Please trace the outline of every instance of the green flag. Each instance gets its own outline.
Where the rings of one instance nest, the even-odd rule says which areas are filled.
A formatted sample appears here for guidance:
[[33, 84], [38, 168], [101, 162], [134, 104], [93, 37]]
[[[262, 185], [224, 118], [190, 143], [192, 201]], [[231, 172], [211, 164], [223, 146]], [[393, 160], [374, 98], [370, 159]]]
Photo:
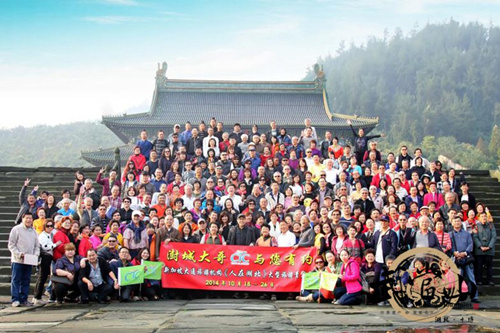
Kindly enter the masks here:
[[302, 276], [302, 283], [301, 290], [319, 290], [320, 286], [320, 273], [318, 272], [304, 272]]
[[144, 277], [145, 279], [156, 280], [161, 280], [163, 262], [144, 261], [143, 259], [142, 264], [142, 265], [147, 267]]
[[140, 284], [144, 282], [144, 266], [141, 265], [139, 266], [119, 267], [118, 272], [118, 277], [119, 285], [121, 286], [125, 286], [137, 284]]

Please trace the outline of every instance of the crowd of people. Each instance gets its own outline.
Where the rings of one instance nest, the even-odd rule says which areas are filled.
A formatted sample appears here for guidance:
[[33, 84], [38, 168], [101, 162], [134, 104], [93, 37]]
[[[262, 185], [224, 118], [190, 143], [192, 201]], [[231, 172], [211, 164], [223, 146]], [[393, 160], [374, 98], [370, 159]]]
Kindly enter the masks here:
[[[19, 195], [20, 209], [9, 239], [9, 248], [12, 254], [12, 306], [28, 305], [29, 284], [32, 268], [24, 262], [27, 255], [39, 255], [38, 277], [32, 303], [43, 304], [42, 296], [46, 293], [49, 302], [106, 302], [113, 298], [121, 301], [158, 299], [166, 294], [157, 281], [145, 280], [142, 285], [121, 287], [117, 283], [117, 268], [140, 264], [142, 260], [157, 260], [161, 245], [176, 242], [242, 246], [289, 247], [316, 247], [318, 254], [314, 261], [316, 270], [339, 274], [340, 278], [329, 298], [316, 291], [302, 291], [298, 301], [327, 301], [342, 305], [366, 303], [385, 305], [385, 297], [378, 286], [395, 258], [412, 248], [427, 247], [437, 249], [455, 260], [466, 282], [464, 287], [473, 302], [479, 302], [477, 285], [491, 284], [496, 232], [489, 209], [473, 196], [465, 179], [453, 169], [444, 170], [440, 161], [428, 161], [423, 150], [416, 148], [412, 157], [404, 145], [399, 152], [383, 155], [377, 148], [376, 136], [366, 136], [362, 128], [356, 132], [349, 121], [354, 137], [352, 148], [327, 130], [322, 141], [308, 118], [300, 136], [291, 136], [273, 120], [268, 130], [262, 131], [255, 125], [245, 134], [238, 123], [228, 132], [221, 122], [212, 119], [194, 126], [187, 122], [183, 131], [178, 124], [168, 136], [161, 130], [151, 142], [143, 130], [123, 171], [101, 169], [95, 179], [102, 191], [94, 186], [94, 176], [77, 172], [73, 190], [63, 188], [61, 193], [38, 192], [38, 185], [27, 194], [31, 179], [26, 179]], [[427, 273], [417, 259], [409, 270]], [[408, 307], [419, 305], [408, 298]]]

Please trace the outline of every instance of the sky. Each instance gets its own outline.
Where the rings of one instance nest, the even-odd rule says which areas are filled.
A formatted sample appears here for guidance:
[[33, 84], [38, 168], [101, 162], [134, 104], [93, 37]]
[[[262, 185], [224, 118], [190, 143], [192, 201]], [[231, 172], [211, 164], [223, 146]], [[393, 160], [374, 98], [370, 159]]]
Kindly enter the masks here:
[[477, 21], [486, 25], [498, 25], [500, 20], [500, 0], [225, 0], [0, 0], [0, 112], [2, 116], [0, 128], [13, 128], [18, 126], [53, 125], [78, 121], [99, 121], [103, 115], [110, 115], [148, 111], [151, 101], [157, 64], [166, 61], [168, 65], [167, 77], [174, 79], [268, 80], [301, 80], [319, 57], [334, 56], [340, 42], [362, 44], [371, 36], [382, 37], [386, 30], [390, 35], [399, 27], [408, 35], [412, 29], [420, 29], [429, 23], [443, 23], [453, 19], [463, 23]]

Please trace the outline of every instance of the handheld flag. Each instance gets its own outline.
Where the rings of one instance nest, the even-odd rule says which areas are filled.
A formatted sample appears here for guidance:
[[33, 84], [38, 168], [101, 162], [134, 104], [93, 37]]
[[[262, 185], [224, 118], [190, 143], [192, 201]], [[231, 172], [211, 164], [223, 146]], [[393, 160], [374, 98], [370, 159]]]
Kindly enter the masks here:
[[321, 295], [326, 299], [333, 299], [334, 295], [333, 291], [337, 283], [339, 276], [336, 274], [326, 272], [322, 272], [321, 274], [319, 292], [320, 290]]
[[144, 282], [144, 266], [141, 265], [139, 266], [119, 267], [118, 272], [118, 277], [119, 285], [121, 286], [125, 286], [137, 284], [140, 284]]
[[162, 262], [145, 261], [143, 260], [141, 265], [147, 267], [144, 276], [145, 279], [156, 280], [161, 280], [162, 270], [164, 263]]
[[320, 286], [320, 273], [318, 272], [304, 272], [302, 276], [302, 281], [301, 290], [318, 290]]

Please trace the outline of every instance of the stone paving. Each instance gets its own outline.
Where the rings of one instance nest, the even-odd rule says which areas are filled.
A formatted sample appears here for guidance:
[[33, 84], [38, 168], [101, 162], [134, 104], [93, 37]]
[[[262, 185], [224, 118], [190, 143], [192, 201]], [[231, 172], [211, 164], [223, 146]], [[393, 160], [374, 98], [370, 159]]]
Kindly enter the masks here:
[[[113, 303], [106, 305], [93, 304], [89, 305], [67, 304], [60, 306], [50, 305], [25, 308], [13, 308], [4, 303], [4, 307], [0, 312], [0, 332], [88, 332], [97, 333], [132, 332], [136, 333], [149, 332], [309, 332], [492, 332], [500, 332], [500, 301], [487, 302], [478, 310], [452, 310], [449, 315], [449, 323], [421, 323], [409, 322], [404, 318], [392, 313], [390, 307], [365, 306], [345, 307], [328, 304], [308, 304], [291, 301], [273, 301], [219, 299], [213, 300], [205, 299], [190, 301], [172, 300], [151, 302]], [[471, 325], [460, 319], [474, 317], [474, 321]]]

